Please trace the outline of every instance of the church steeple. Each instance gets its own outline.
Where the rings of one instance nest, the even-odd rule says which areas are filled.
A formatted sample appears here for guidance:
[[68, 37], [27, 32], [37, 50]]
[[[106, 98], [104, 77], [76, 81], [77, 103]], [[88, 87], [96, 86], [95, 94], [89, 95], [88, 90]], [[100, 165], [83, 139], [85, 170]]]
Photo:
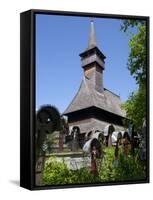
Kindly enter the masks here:
[[87, 77], [89, 81], [90, 79], [90, 83], [92, 87], [92, 88], [101, 93], [103, 92], [103, 72], [105, 63], [104, 59], [106, 58], [102, 52], [101, 52], [97, 46], [96, 41], [96, 36], [93, 19], [91, 19], [90, 24], [90, 29], [89, 38], [88, 47], [84, 52], [80, 54], [82, 67], [84, 70], [84, 75], [86, 79]]
[[122, 126], [122, 120], [125, 115], [123, 111], [122, 111], [120, 107], [121, 103], [120, 98], [116, 95], [103, 87], [103, 74], [105, 63], [105, 57], [98, 47], [96, 41], [96, 36], [95, 32], [94, 23], [91, 19], [89, 27], [90, 30], [89, 35], [89, 42], [87, 36], [87, 48], [80, 54], [81, 60], [81, 65], [84, 72], [84, 76], [81, 83], [79, 89], [71, 102], [63, 114], [68, 117], [68, 122], [70, 127], [78, 126], [80, 130], [80, 133], [88, 133], [92, 130], [94, 136], [94, 130], [103, 130], [112, 124], [116, 126], [117, 128]]
[[96, 46], [96, 37], [94, 25], [93, 19], [91, 19], [90, 22], [90, 32], [89, 39], [88, 48], [91, 48]]

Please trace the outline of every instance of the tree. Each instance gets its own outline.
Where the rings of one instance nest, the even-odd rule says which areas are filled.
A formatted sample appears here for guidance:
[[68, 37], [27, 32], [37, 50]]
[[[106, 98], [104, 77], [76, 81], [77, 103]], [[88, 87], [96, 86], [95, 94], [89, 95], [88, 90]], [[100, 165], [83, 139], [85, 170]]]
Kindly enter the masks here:
[[[139, 86], [137, 91], [131, 93], [127, 101], [123, 104], [123, 108], [126, 110], [127, 116], [128, 118], [132, 120], [134, 124], [137, 129], [141, 127], [145, 118], [146, 118], [146, 71], [147, 67], [146, 40], [146, 21], [140, 20], [124, 20], [122, 26], [121, 25], [121, 30], [125, 32], [131, 33], [131, 37], [129, 41], [130, 52], [128, 57], [128, 61], [127, 65], [131, 75], [135, 78], [136, 82]], [[134, 30], [134, 32], [131, 31]]]
[[123, 107], [126, 111], [127, 117], [133, 121], [133, 125], [134, 124], [136, 129], [138, 129], [142, 127], [143, 122], [146, 117], [146, 89], [143, 87], [142, 86], [140, 90], [139, 88], [136, 92], [132, 92], [128, 99], [123, 105]]

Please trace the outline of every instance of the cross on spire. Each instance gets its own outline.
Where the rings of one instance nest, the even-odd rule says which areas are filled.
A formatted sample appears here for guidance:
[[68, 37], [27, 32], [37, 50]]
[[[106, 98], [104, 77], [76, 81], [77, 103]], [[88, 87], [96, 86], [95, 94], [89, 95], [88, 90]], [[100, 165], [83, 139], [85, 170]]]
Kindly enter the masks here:
[[96, 36], [95, 31], [93, 18], [91, 18], [90, 21], [90, 30], [89, 39], [88, 48], [91, 48], [96, 46]]

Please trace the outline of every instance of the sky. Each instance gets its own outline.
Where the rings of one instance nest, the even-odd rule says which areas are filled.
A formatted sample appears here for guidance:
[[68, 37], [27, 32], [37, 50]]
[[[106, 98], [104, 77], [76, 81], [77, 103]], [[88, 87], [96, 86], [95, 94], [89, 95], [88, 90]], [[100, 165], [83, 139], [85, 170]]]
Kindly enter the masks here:
[[[56, 106], [62, 114], [63, 113], [79, 89], [81, 81], [83, 77], [83, 72], [79, 55], [81, 53], [88, 47], [90, 24], [90, 17], [68, 16], [47, 15], [41, 14], [37, 14], [36, 17], [36, 85], [36, 111], [41, 105], [48, 104]], [[123, 21], [118, 19], [94, 18], [94, 23], [96, 34], [96, 39], [98, 47], [106, 57], [105, 62], [105, 69], [103, 72], [103, 77], [104, 87], [110, 90], [120, 96], [122, 102], [126, 101], [131, 92], [137, 89], [137, 84], [127, 68], [127, 64], [129, 52], [129, 48], [128, 43], [130, 36], [119, 29]]]

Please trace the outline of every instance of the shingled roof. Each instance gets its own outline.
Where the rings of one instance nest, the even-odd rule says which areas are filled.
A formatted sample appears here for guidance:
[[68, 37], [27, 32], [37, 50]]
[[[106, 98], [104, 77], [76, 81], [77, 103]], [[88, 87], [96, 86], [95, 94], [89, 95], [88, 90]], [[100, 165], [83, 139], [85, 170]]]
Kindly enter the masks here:
[[101, 93], [94, 89], [91, 84], [89, 79], [85, 77], [84, 76], [80, 86], [80, 87], [77, 93], [68, 107], [63, 114], [66, 115], [73, 112], [94, 106], [101, 109], [120, 116], [125, 117], [125, 113], [121, 108], [121, 100], [119, 96], [110, 91], [105, 88], [104, 87], [104, 91]]

